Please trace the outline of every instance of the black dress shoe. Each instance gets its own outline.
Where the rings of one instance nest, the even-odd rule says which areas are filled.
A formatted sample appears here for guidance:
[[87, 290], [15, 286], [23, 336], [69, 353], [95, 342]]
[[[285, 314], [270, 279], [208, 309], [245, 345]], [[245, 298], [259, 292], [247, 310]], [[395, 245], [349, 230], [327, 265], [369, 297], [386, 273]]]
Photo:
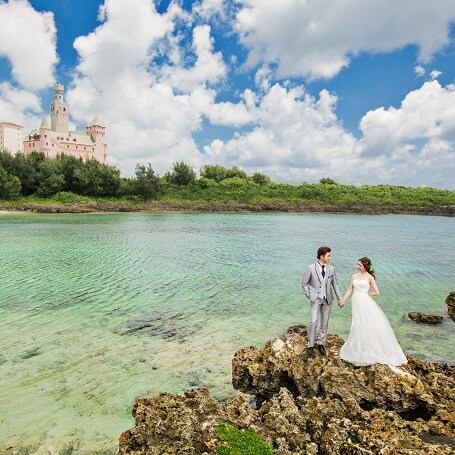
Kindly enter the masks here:
[[315, 353], [314, 351], [314, 347], [308, 347], [307, 350], [308, 355], [311, 357], [313, 357]]
[[321, 354], [321, 355], [325, 356], [326, 355], [326, 351], [323, 345], [319, 345], [317, 346], [319, 351]]

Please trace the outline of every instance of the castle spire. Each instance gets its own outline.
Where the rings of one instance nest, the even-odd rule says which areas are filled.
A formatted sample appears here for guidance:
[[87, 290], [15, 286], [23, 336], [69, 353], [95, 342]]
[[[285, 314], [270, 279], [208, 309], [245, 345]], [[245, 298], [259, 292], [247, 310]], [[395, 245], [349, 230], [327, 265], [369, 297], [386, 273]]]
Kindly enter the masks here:
[[57, 132], [68, 133], [69, 130], [68, 121], [69, 112], [68, 107], [64, 100], [64, 88], [62, 84], [55, 84], [54, 89], [55, 97], [54, 95], [54, 100], [51, 104], [51, 130]]

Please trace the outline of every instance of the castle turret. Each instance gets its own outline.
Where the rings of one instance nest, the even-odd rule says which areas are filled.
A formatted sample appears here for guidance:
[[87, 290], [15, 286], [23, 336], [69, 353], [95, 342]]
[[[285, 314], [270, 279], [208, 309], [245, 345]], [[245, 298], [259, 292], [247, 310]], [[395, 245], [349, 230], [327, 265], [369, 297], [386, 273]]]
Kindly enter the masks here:
[[54, 87], [54, 91], [55, 95], [54, 100], [51, 104], [51, 130], [57, 132], [68, 133], [69, 130], [68, 121], [69, 112], [68, 107], [64, 100], [64, 88], [62, 84], [56, 84]]
[[86, 127], [86, 134], [88, 134], [94, 144], [95, 157], [99, 162], [105, 163], [107, 155], [107, 146], [104, 141], [105, 132], [106, 128], [103, 122], [96, 116]]
[[43, 117], [41, 124], [40, 129], [46, 130], [50, 130], [51, 128], [49, 127], [49, 123], [47, 117]]
[[88, 133], [91, 137], [93, 142], [96, 142], [101, 141], [104, 139], [105, 131], [105, 127], [103, 123], [98, 117], [95, 117], [86, 127], [87, 134]]

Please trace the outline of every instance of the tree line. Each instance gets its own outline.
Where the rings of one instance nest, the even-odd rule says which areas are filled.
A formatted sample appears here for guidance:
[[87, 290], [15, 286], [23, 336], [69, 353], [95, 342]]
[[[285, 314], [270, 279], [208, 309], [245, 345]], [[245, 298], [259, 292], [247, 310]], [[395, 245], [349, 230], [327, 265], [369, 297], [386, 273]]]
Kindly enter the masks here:
[[124, 198], [134, 202], [154, 199], [162, 201], [183, 201], [191, 203], [221, 203], [234, 201], [248, 203], [275, 201], [298, 203], [303, 201], [308, 202], [340, 204], [399, 204], [423, 206], [434, 205], [455, 205], [455, 191], [423, 187], [417, 188], [392, 185], [352, 185], [340, 184], [330, 178], [323, 178], [317, 183], [304, 183], [297, 185], [273, 182], [267, 175], [256, 173], [249, 175], [239, 167], [235, 166], [228, 168], [218, 164], [201, 166], [198, 177], [191, 166], [183, 162], [175, 162], [170, 170], [159, 176], [149, 163], [136, 165], [134, 176], [128, 178], [122, 177], [119, 170], [114, 166], [103, 164], [95, 160], [84, 160], [63, 154], [54, 159], [47, 158], [43, 153], [33, 152], [28, 155], [20, 153], [12, 155], [4, 151], [0, 153], [0, 199], [10, 199], [33, 196], [55, 199], [59, 202], [67, 203], [82, 201], [84, 197], [93, 198]]
[[200, 179], [197, 179], [196, 173], [191, 166], [183, 162], [175, 162], [171, 170], [160, 176], [154, 171], [149, 162], [147, 165], [137, 164], [133, 178], [122, 177], [118, 168], [114, 166], [101, 163], [93, 159], [86, 160], [63, 154], [59, 155], [54, 159], [49, 158], [42, 152], [33, 152], [27, 155], [20, 153], [13, 155], [5, 151], [0, 151], [0, 199], [12, 199], [17, 197], [34, 195], [46, 198], [61, 192], [70, 192], [78, 195], [96, 197], [113, 197], [136, 196], [145, 200], [157, 198], [172, 186], [180, 187], [193, 185], [199, 180], [202, 186], [208, 186], [207, 179], [218, 183], [224, 180], [235, 178], [249, 180], [262, 185], [272, 181], [268, 176], [258, 173], [249, 176], [241, 169], [235, 166], [230, 169], [220, 165], [205, 165], [200, 170]]

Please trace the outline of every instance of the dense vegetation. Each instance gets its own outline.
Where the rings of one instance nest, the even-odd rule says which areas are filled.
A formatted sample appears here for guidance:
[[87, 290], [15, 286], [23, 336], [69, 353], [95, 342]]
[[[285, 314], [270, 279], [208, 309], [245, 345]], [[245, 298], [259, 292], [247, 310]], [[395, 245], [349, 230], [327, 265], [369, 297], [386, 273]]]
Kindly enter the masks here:
[[318, 183], [303, 183], [299, 186], [272, 182], [268, 176], [260, 173], [248, 175], [238, 167], [226, 168], [220, 165], [205, 165], [199, 170], [200, 178], [190, 166], [183, 162], [175, 163], [171, 169], [160, 177], [150, 165], [137, 164], [133, 178], [123, 178], [116, 167], [99, 163], [94, 160], [84, 161], [71, 156], [61, 155], [55, 159], [46, 158], [43, 153], [34, 152], [28, 155], [19, 153], [14, 156], [6, 152], [0, 152], [0, 199], [33, 200], [45, 198], [62, 203], [74, 203], [97, 199], [113, 201], [117, 200], [135, 202], [151, 200], [219, 203], [230, 202], [254, 203], [259, 202], [285, 202], [300, 203], [309, 202], [339, 204], [397, 204], [417, 206], [440, 206], [455, 205], [455, 191], [430, 188], [416, 188], [387, 185], [364, 185], [360, 186], [340, 184], [329, 178], [324, 178]]

